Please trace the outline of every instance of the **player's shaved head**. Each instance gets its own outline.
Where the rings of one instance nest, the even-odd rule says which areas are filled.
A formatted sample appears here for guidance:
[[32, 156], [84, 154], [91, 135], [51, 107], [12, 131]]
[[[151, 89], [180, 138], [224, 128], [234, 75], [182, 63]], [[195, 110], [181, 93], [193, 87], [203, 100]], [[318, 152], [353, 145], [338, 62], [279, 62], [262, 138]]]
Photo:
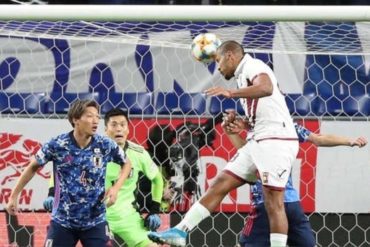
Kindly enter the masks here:
[[235, 41], [231, 40], [230, 41], [226, 41], [221, 44], [218, 48], [216, 54], [215, 60], [217, 63], [219, 68], [218, 69], [227, 81], [228, 80], [235, 76], [234, 75], [236, 69], [242, 60], [245, 54], [243, 46], [239, 43]]
[[231, 41], [226, 41], [224, 42], [218, 47], [218, 51], [220, 55], [222, 55], [226, 54], [226, 52], [230, 51], [235, 54], [237, 54], [243, 56], [245, 54], [243, 46], [239, 43], [233, 40], [229, 40]]

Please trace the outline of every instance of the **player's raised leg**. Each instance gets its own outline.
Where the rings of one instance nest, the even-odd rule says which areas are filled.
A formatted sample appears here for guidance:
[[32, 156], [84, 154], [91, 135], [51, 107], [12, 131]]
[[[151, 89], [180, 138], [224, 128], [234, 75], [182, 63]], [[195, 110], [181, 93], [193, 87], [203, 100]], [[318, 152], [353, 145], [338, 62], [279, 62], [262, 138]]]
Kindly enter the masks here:
[[185, 246], [186, 242], [187, 232], [191, 231], [195, 227], [204, 219], [211, 215], [209, 214], [214, 211], [228, 193], [232, 190], [244, 184], [246, 181], [243, 180], [232, 175], [227, 171], [225, 170], [217, 177], [215, 181], [200, 200], [193, 205], [187, 213], [182, 221], [177, 225], [175, 227], [163, 232], [150, 232], [148, 236], [151, 239], [156, 242], [169, 244], [177, 246]]
[[239, 150], [238, 151], [226, 166], [222, 172], [217, 177], [215, 181], [199, 201], [194, 204], [187, 213], [181, 222], [173, 228], [163, 232], [150, 232], [148, 236], [151, 239], [156, 242], [169, 244], [177, 246], [186, 246], [186, 241], [187, 233], [197, 226], [201, 221], [207, 217], [217, 208], [228, 193], [234, 189], [248, 182], [254, 182], [256, 179], [256, 168], [253, 163], [247, 145], [243, 149], [243, 151]]

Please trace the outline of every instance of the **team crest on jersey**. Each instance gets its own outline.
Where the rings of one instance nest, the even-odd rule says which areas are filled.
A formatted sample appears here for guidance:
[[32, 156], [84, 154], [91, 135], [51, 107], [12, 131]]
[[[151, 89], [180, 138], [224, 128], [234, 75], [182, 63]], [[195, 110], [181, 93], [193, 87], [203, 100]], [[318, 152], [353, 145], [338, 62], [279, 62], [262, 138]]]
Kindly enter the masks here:
[[103, 158], [100, 148], [94, 148], [94, 153], [92, 158], [92, 162], [93, 162], [95, 168], [101, 168], [102, 166], [102, 162], [103, 164], [102, 160]]
[[267, 184], [268, 182], [269, 173], [267, 172], [263, 172], [262, 177], [262, 182], [263, 184]]
[[93, 163], [95, 168], [101, 168], [102, 166], [102, 155], [94, 155], [93, 158]]

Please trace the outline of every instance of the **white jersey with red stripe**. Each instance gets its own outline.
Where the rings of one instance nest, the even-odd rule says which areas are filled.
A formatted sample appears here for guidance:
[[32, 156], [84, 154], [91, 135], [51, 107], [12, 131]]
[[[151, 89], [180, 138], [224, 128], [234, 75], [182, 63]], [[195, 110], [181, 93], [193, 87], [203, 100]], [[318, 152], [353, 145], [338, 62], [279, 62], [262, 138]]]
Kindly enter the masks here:
[[278, 88], [277, 80], [272, 70], [265, 63], [258, 59], [252, 58], [250, 55], [246, 54], [235, 71], [235, 77], [239, 88], [245, 88], [253, 84], [253, 79], [262, 74], [268, 74], [273, 86], [273, 91], [271, 96], [254, 99], [246, 98], [239, 98], [244, 109], [246, 115], [251, 125], [253, 133], [253, 137], [255, 140], [268, 139], [297, 139], [297, 135], [288, 109], [283, 95]]

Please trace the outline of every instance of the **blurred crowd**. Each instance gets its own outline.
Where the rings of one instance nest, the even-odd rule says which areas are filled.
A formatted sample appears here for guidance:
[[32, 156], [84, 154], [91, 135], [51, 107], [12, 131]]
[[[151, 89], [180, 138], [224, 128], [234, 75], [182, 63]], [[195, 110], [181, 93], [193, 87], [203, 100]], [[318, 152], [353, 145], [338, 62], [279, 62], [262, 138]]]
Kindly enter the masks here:
[[38, 3], [49, 4], [121, 4], [144, 5], [142, 4], [151, 5], [161, 4], [170, 5], [369, 5], [369, 0], [36, 0], [29, 1], [23, 0], [0, 0], [0, 4], [18, 4], [24, 2]]

